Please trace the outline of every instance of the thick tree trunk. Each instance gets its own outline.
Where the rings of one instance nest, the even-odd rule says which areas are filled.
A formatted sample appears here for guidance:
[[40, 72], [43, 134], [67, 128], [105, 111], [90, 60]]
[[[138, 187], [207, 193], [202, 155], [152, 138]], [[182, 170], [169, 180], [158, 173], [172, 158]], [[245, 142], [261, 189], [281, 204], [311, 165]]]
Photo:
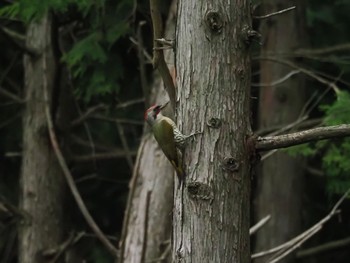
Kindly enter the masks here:
[[173, 256], [174, 262], [250, 262], [249, 238], [250, 176], [250, 152], [246, 142], [251, 133], [249, 120], [250, 114], [250, 76], [249, 37], [251, 33], [250, 1], [207, 1], [189, 0], [179, 2], [178, 11], [176, 42], [177, 79], [179, 100], [178, 107], [178, 123], [181, 131], [186, 134], [198, 131], [204, 132], [196, 136], [194, 140], [188, 144], [184, 154], [186, 176], [186, 182], [175, 193]]
[[[256, 251], [268, 249], [278, 245], [290, 239], [300, 231], [301, 225], [301, 205], [303, 194], [303, 163], [301, 158], [294, 158], [283, 152], [277, 152], [267, 159], [263, 161], [260, 174], [257, 178], [258, 184], [256, 196], [256, 208], [255, 217], [257, 221], [270, 213], [272, 219], [257, 234]], [[264, 37], [262, 51], [262, 56], [280, 52], [292, 52], [302, 43], [305, 36], [301, 33], [305, 25], [301, 22], [304, 20], [303, 5], [300, 1], [264, 0], [263, 14], [277, 11], [292, 6], [293, 2], [298, 7], [295, 11], [273, 17], [262, 23], [261, 32]], [[279, 85], [267, 87], [261, 87], [260, 94], [259, 117], [260, 128], [289, 124], [297, 120], [305, 103], [304, 88], [304, 78], [300, 76], [293, 76]], [[261, 83], [271, 83], [287, 75], [292, 70], [279, 64], [262, 60], [260, 64], [261, 68]], [[282, 262], [293, 262], [293, 256], [289, 256]]]
[[37, 56], [25, 56], [24, 62], [25, 72], [25, 76], [26, 106], [23, 119], [23, 152], [22, 167], [20, 185], [20, 208], [25, 211], [27, 215], [20, 227], [19, 238], [19, 263], [30, 263], [47, 262], [49, 258], [42, 255], [46, 250], [56, 248], [63, 240], [63, 201], [65, 184], [63, 175], [52, 150], [48, 135], [45, 113], [45, 102], [43, 96], [44, 81], [47, 81], [47, 86], [49, 97], [51, 98], [55, 84], [54, 80], [56, 72], [55, 58], [53, 53], [52, 40], [52, 23], [50, 15], [46, 15], [38, 21], [29, 23], [26, 38], [26, 45], [37, 52]]
[[[152, 135], [149, 131], [142, 139], [137, 158], [132, 179], [130, 185], [130, 191], [129, 198], [130, 206], [128, 211], [126, 211], [124, 226], [125, 232], [123, 236], [125, 240], [122, 246], [122, 262], [138, 263], [154, 261], [155, 262], [171, 262], [171, 236], [173, 201], [174, 170], [160, 149]], [[154, 83], [151, 96], [152, 100], [162, 104], [168, 100], [159, 75]], [[168, 19], [166, 32], [166, 36], [169, 40], [174, 37], [175, 27], [176, 0], [174, 0], [171, 6]], [[171, 50], [166, 56], [169, 67], [173, 69], [173, 55]], [[159, 261], [153, 260], [159, 259]]]

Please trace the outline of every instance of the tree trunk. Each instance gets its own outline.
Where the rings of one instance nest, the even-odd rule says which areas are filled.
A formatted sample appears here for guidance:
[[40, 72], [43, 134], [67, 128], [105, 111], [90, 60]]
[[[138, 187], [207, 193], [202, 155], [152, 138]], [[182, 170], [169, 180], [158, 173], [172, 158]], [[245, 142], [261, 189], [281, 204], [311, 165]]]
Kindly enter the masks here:
[[[283, 152], [279, 151], [262, 162], [260, 174], [257, 178], [256, 209], [255, 215], [256, 221], [270, 214], [272, 219], [257, 233], [256, 246], [256, 251], [268, 249], [278, 245], [292, 238], [301, 230], [301, 209], [303, 193], [303, 183], [304, 175], [302, 158], [294, 158]], [[292, 52], [304, 42], [305, 35], [301, 33], [304, 28], [304, 11], [302, 1], [287, 2], [280, 0], [265, 0], [262, 13], [271, 13], [294, 5], [298, 6], [296, 11], [271, 17], [267, 21], [262, 23], [261, 29], [264, 44], [261, 51], [262, 55], [271, 55], [271, 52]], [[266, 87], [260, 87], [259, 121], [260, 129], [273, 126], [281, 126], [289, 124], [297, 120], [305, 103], [304, 89], [305, 88], [303, 76], [293, 76], [279, 85]], [[262, 60], [260, 64], [261, 71], [260, 80], [262, 84], [271, 83], [287, 75], [292, 70], [279, 64]], [[282, 262], [292, 262], [295, 257], [289, 256]]]
[[[26, 46], [37, 52], [36, 56], [25, 56], [24, 60], [25, 74], [26, 106], [23, 118], [23, 152], [22, 167], [20, 183], [20, 208], [25, 211], [27, 215], [20, 227], [19, 238], [19, 263], [29, 263], [48, 262], [51, 256], [45, 256], [44, 252], [50, 249], [56, 248], [63, 240], [63, 201], [65, 185], [63, 175], [52, 150], [48, 135], [45, 113], [45, 102], [43, 96], [44, 83], [47, 81], [47, 86], [49, 98], [51, 98], [55, 86], [56, 66], [52, 42], [52, 20], [50, 15], [46, 14], [39, 20], [35, 22], [31, 22], [28, 27], [26, 37]], [[53, 101], [49, 101], [50, 105]]]
[[[131, 179], [128, 206], [130, 206], [125, 216], [123, 228], [125, 232], [122, 237], [125, 243], [122, 247], [122, 262], [127, 263], [147, 262], [159, 259], [157, 262], [171, 262], [170, 258], [171, 254], [171, 236], [173, 201], [174, 170], [155, 141], [152, 134], [148, 132], [142, 139], [137, 157], [132, 180]], [[152, 100], [162, 104], [168, 100], [159, 75], [154, 83], [151, 96]], [[176, 0], [173, 0], [168, 17], [166, 33], [168, 39], [172, 39], [174, 34], [175, 28]], [[173, 56], [172, 51], [165, 54], [169, 65], [173, 65]]]
[[250, 114], [250, 38], [253, 32], [251, 28], [250, 1], [207, 1], [189, 0], [179, 2], [178, 11], [176, 42], [177, 80], [179, 101], [177, 111], [180, 130], [186, 134], [199, 131], [203, 132], [187, 145], [184, 153], [186, 181], [175, 193], [173, 256], [174, 262], [250, 262], [249, 236], [250, 178], [250, 148], [246, 142], [251, 133], [249, 118]]

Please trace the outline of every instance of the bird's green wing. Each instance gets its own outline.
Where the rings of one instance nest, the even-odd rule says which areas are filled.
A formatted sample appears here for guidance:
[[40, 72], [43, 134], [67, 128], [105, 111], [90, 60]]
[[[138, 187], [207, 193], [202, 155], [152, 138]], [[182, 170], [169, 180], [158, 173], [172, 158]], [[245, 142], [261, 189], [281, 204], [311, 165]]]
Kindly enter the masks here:
[[171, 124], [165, 120], [163, 120], [158, 123], [154, 125], [153, 130], [154, 136], [160, 147], [163, 151], [167, 158], [172, 162], [174, 162], [173, 165], [178, 166], [179, 164], [178, 156], [176, 147], [174, 139], [174, 135], [173, 128]]

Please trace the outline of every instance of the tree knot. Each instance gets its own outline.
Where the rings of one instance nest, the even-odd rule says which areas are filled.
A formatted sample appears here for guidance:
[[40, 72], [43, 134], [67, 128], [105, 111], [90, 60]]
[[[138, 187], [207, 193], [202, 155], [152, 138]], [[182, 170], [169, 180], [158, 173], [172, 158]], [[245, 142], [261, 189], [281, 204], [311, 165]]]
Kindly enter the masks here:
[[213, 194], [211, 190], [211, 187], [206, 184], [198, 182], [189, 182], [187, 186], [187, 190], [189, 194], [190, 198], [195, 199], [208, 200], [212, 200], [213, 198]]

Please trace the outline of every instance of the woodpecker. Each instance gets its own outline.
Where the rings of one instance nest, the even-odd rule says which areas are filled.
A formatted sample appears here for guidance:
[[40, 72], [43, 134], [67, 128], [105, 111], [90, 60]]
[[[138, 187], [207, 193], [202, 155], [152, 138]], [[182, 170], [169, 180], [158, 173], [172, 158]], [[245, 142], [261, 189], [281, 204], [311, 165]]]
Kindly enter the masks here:
[[152, 129], [155, 138], [165, 155], [174, 167], [180, 182], [182, 181], [185, 176], [182, 165], [182, 156], [181, 152], [185, 145], [187, 139], [197, 133], [189, 135], [185, 135], [180, 132], [173, 120], [169, 118], [162, 115], [161, 111], [166, 105], [154, 105], [149, 108], [145, 113], [145, 119]]

